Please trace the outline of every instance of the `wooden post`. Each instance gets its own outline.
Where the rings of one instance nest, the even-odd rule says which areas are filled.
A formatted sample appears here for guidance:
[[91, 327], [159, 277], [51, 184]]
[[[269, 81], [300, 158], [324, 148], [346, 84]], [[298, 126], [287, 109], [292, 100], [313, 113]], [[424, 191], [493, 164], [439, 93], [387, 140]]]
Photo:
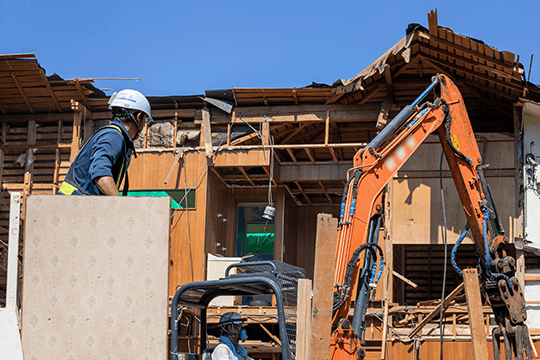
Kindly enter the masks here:
[[201, 136], [201, 140], [204, 141], [205, 151], [207, 159], [208, 158], [213, 156], [212, 141], [212, 137], [210, 119], [210, 115], [209, 111], [207, 107], [202, 108], [202, 124], [203, 136]]
[[172, 147], [175, 148], [177, 147], [177, 143], [178, 127], [178, 115], [179, 114], [175, 113], [174, 120], [174, 125], [173, 136]]
[[55, 149], [55, 165], [53, 177], [53, 194], [57, 194], [59, 189], [59, 177], [61, 161], [61, 155], [60, 148]]
[[144, 126], [144, 132], [143, 147], [145, 150], [148, 146], [148, 123], [145, 123]]
[[62, 142], [63, 138], [63, 124], [62, 120], [59, 120], [58, 122], [58, 126], [57, 143], [60, 144]]
[[80, 145], [81, 129], [81, 124], [82, 114], [80, 110], [78, 102], [72, 100], [72, 110], [74, 110], [74, 117], [72, 131], [72, 139], [70, 159], [70, 163], [74, 161], [75, 158], [78, 153]]
[[317, 219], [317, 226], [316, 241], [313, 292], [313, 307], [312, 330], [310, 353], [313, 360], [326, 360], [330, 358], [330, 344], [332, 317], [333, 287], [334, 274], [335, 270], [335, 257], [337, 237], [337, 226], [338, 220], [329, 214], [318, 214]]
[[309, 351], [311, 343], [311, 329], [312, 307], [311, 297], [312, 291], [312, 281], [309, 279], [299, 279], [298, 286], [298, 292], [297, 325], [297, 334], [296, 343], [297, 345], [296, 360], [307, 360], [311, 359]]
[[473, 358], [476, 360], [488, 360], [487, 338], [485, 334], [485, 325], [483, 319], [483, 312], [481, 300], [480, 288], [477, 269], [465, 269], [463, 272], [463, 276], [465, 287], [465, 291], [469, 316], [473, 351]]
[[329, 141], [329, 131], [330, 133], [329, 126], [330, 128], [329, 119], [329, 111], [326, 112], [325, 127], [325, 145], [328, 145]]

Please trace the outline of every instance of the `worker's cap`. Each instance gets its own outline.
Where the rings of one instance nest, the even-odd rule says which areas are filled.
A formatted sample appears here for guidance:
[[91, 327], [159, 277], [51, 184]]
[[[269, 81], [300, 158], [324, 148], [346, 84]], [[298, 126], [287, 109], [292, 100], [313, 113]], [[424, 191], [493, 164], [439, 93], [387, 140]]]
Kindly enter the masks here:
[[221, 316], [219, 323], [219, 325], [236, 324], [243, 324], [244, 320], [241, 316], [241, 315], [235, 312], [227, 312]]

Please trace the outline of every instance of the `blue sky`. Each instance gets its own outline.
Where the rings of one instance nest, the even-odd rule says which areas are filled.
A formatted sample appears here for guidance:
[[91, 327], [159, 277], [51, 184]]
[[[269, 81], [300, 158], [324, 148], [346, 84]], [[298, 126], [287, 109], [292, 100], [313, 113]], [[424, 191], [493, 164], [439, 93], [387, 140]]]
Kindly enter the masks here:
[[330, 84], [339, 78], [352, 78], [403, 37], [408, 23], [419, 23], [427, 27], [427, 12], [437, 7], [439, 24], [461, 34], [477, 38], [494, 47], [520, 54], [520, 60], [528, 73], [531, 54], [535, 53], [530, 80], [540, 85], [540, 1], [422, 1], [293, 1], [234, 1], [28, 1], [0, 0], [0, 54], [34, 53], [49, 75], [55, 72], [64, 78], [143, 78], [139, 81], [95, 81], [96, 87], [120, 90], [127, 87], [137, 89], [149, 96], [204, 94], [205, 90], [228, 89], [235, 87], [275, 88], [302, 87], [314, 82]]

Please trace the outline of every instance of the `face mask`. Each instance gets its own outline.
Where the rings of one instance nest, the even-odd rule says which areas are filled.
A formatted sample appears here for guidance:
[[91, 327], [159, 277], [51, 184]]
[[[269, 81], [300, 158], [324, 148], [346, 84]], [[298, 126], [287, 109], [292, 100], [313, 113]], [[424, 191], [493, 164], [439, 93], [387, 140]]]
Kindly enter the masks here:
[[245, 329], [242, 329], [240, 332], [240, 340], [243, 342], [245, 342], [247, 338], [247, 333]]

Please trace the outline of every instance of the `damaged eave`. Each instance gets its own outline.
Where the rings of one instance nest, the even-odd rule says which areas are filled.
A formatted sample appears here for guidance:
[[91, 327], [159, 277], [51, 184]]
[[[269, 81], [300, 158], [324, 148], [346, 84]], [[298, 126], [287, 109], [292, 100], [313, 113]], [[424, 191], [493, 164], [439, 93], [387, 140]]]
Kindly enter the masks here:
[[487, 93], [491, 93], [490, 97], [498, 97], [505, 98], [511, 102], [515, 102], [523, 91], [525, 85], [523, 79], [524, 71], [523, 67], [513, 53], [508, 51], [501, 51], [485, 44], [481, 41], [457, 34], [449, 29], [437, 26], [435, 18], [435, 25], [430, 23], [430, 31], [418, 25], [396, 44], [364, 70], [350, 79], [342, 79], [335, 82], [332, 87], [334, 95], [328, 103], [355, 104], [371, 101], [368, 97], [380, 99], [381, 95], [392, 90], [394, 78], [407, 79], [413, 75], [428, 82], [430, 76], [440, 72], [453, 78], [456, 83], [467, 82]]

